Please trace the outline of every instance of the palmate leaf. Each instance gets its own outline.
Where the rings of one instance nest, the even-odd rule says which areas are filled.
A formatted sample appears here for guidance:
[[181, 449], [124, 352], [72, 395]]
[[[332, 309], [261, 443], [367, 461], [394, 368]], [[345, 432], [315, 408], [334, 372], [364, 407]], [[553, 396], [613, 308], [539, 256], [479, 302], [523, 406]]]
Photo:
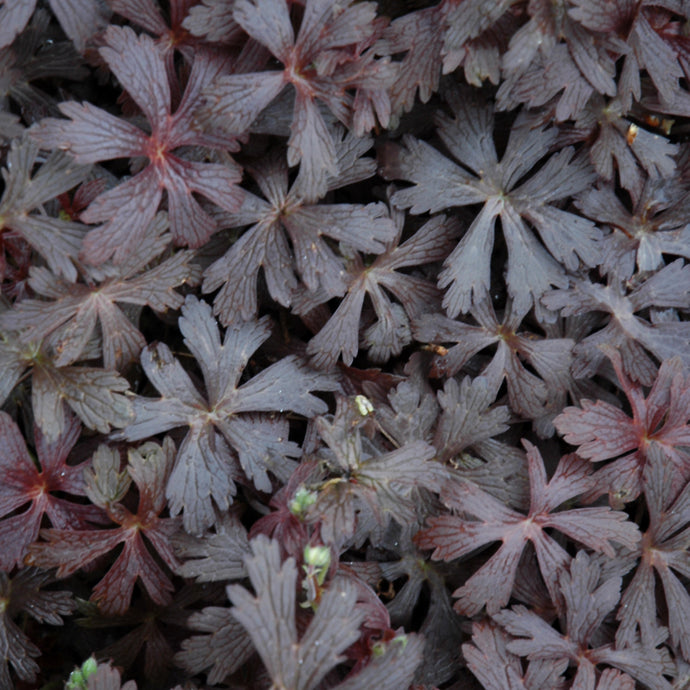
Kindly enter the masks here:
[[433, 392], [424, 379], [418, 375], [413, 375], [399, 383], [395, 389], [390, 391], [388, 395], [388, 404], [376, 406], [376, 416], [386, 431], [401, 445], [410, 441], [432, 438], [432, 430], [439, 413], [439, 406]]
[[[360, 626], [366, 618], [364, 607], [356, 606], [358, 591], [353, 579], [338, 576], [328, 584], [306, 629], [299, 637], [295, 620], [296, 602], [297, 569], [293, 557], [281, 563], [280, 550], [277, 542], [260, 535], [249, 543], [253, 555], [246, 557], [246, 566], [256, 597], [239, 585], [228, 586], [228, 595], [233, 605], [231, 613], [245, 629], [262, 659], [275, 688], [289, 688], [293, 690], [310, 690], [317, 687], [328, 672], [345, 659], [343, 652], [360, 638]], [[384, 690], [398, 690], [409, 685], [422, 656], [423, 638], [417, 635], [399, 635], [379, 649], [379, 653], [362, 669], [336, 686], [340, 690], [356, 690], [375, 686]]]
[[131, 607], [122, 615], [105, 615], [94, 602], [79, 601], [80, 626], [92, 631], [104, 630], [116, 627], [121, 629], [117, 636], [109, 636], [109, 643], [102, 647], [98, 640], [101, 634], [93, 632], [95, 643], [99, 648], [95, 653], [98, 658], [111, 659], [121, 668], [145, 680], [147, 684], [156, 685], [164, 684], [169, 675], [174, 655], [173, 642], [186, 627], [186, 620], [195, 609], [195, 604], [221, 601], [224, 593], [222, 587], [185, 584], [178, 588], [169, 604], [162, 606], [153, 602], [146, 596], [137, 599], [136, 605]]
[[410, 626], [421, 595], [425, 599], [428, 591], [429, 602], [423, 623], [419, 629], [419, 633], [423, 634], [426, 641], [424, 652], [425, 664], [418, 672], [416, 680], [422, 680], [428, 685], [433, 684], [439, 686], [457, 673], [461, 663], [457, 650], [465, 636], [461, 619], [452, 608], [452, 601], [442, 572], [445, 568], [422, 558], [416, 550], [412, 549], [402, 554], [401, 560], [380, 563], [380, 572], [388, 582], [405, 578], [406, 580], [391, 602], [386, 605], [393, 626]]
[[177, 555], [184, 560], [177, 573], [186, 578], [195, 577], [197, 582], [202, 582], [240, 579], [246, 576], [244, 558], [248, 552], [247, 532], [235, 514], [230, 512], [217, 521], [214, 532], [206, 534], [200, 538], [191, 536], [185, 533], [179, 533], [172, 540]]
[[603, 312], [610, 315], [603, 328], [581, 339], [574, 349], [573, 373], [579, 378], [591, 377], [605, 358], [606, 347], [618, 350], [622, 359], [622, 368], [627, 376], [646, 385], [652, 385], [656, 369], [646, 351], [650, 352], [660, 361], [679, 356], [686, 366], [690, 366], [690, 323], [672, 318], [653, 320], [644, 316], [648, 309], [685, 309], [690, 301], [690, 267], [681, 258], [631, 285], [618, 277], [610, 277], [608, 286], [585, 279], [575, 279], [571, 287], [548, 292], [541, 299], [546, 308], [560, 311], [562, 316], [581, 315], [593, 312]]
[[374, 48], [383, 55], [406, 53], [400, 65], [398, 76], [389, 89], [393, 119], [391, 128], [401, 115], [411, 109], [415, 102], [415, 96], [418, 91], [421, 103], [426, 103], [438, 88], [442, 70], [440, 60], [446, 28], [444, 22], [448, 6], [436, 5], [399, 16], [385, 29], [382, 37]]
[[638, 642], [627, 649], [620, 649], [610, 644], [595, 646], [594, 638], [606, 615], [616, 606], [620, 598], [621, 576], [606, 576], [598, 563], [583, 551], [579, 551], [568, 569], [559, 577], [565, 603], [565, 617], [561, 624], [564, 633], [559, 632], [536, 613], [523, 606], [515, 606], [497, 613], [492, 617], [516, 639], [506, 644], [509, 652], [532, 659], [560, 661], [565, 660], [578, 668], [572, 686], [586, 690], [594, 690], [596, 681], [595, 667], [600, 664], [616, 668], [638, 680], [643, 686], [660, 690], [671, 690], [671, 684], [663, 677], [672, 672], [664, 652], [656, 646], [658, 642], [650, 646], [643, 646]]
[[[366, 105], [372, 100], [380, 120], [387, 121], [391, 109], [386, 88], [396, 75], [393, 66], [375, 59], [366, 49], [376, 39], [380, 24], [376, 19], [376, 3], [327, 0], [307, 0], [297, 34], [293, 26], [289, 5], [282, 0], [235, 0], [233, 18], [252, 38], [267, 48], [282, 64], [282, 69], [220, 76], [205, 92], [206, 101], [198, 116], [204, 126], [233, 135], [243, 134], [260, 113], [290, 84], [295, 92], [288, 145], [288, 166], [301, 165], [305, 198], [312, 202], [322, 197], [328, 188], [328, 176], [337, 174], [335, 141], [317, 105], [320, 100], [344, 124], [349, 126], [354, 115], [355, 134], [359, 136], [375, 125], [375, 118], [358, 117]], [[353, 102], [352, 90], [358, 91]]]
[[97, 451], [93, 469], [87, 476], [87, 492], [91, 500], [105, 510], [118, 527], [102, 530], [43, 529], [40, 534], [44, 541], [33, 544], [25, 561], [43, 568], [57, 567], [57, 577], [66, 577], [122, 544], [123, 548], [110, 569], [93, 590], [92, 598], [107, 614], [122, 614], [128, 609], [136, 580], [140, 579], [151, 599], [161, 605], [167, 604], [174, 588], [167, 574], [149, 551], [149, 543], [169, 570], [176, 571], [178, 563], [170, 544], [171, 537], [178, 530], [178, 520], [159, 516], [165, 507], [164, 491], [174, 458], [174, 444], [168, 437], [162, 447], [152, 441], [128, 452], [127, 472], [136, 485], [139, 493], [138, 509], [134, 514], [121, 502], [129, 485], [128, 479], [119, 475], [120, 459], [118, 451], [102, 446]]
[[590, 189], [580, 194], [574, 203], [586, 216], [608, 226], [612, 232], [604, 238], [604, 259], [601, 270], [624, 280], [632, 278], [636, 270], [641, 273], [657, 270], [664, 265], [664, 255], [681, 256], [690, 260], [690, 228], [688, 224], [687, 197], [681, 181], [672, 176], [659, 179], [648, 178], [641, 190], [632, 192], [632, 210], [628, 210], [615, 193], [613, 184]]
[[[528, 313], [517, 310], [513, 300], [508, 300], [502, 321], [498, 319], [493, 306], [489, 300], [480, 300], [472, 307], [471, 313], [478, 326], [459, 320], [452, 320], [440, 314], [426, 313], [414, 320], [413, 331], [417, 339], [438, 344], [455, 343], [433, 358], [431, 372], [433, 376], [453, 376], [475, 355], [496, 344], [496, 351], [492, 359], [482, 370], [482, 375], [498, 390], [501, 381], [506, 381], [511, 409], [528, 419], [538, 419], [557, 402], [568, 386], [574, 341], [564, 338], [545, 338], [523, 329], [522, 324]], [[524, 362], [529, 364], [536, 374], [528, 370]]]
[[629, 3], [619, 0], [609, 3], [596, 0], [573, 0], [574, 7], [567, 13], [590, 30], [604, 31], [625, 36], [628, 47], [622, 69], [630, 78], [623, 81], [621, 95], [627, 103], [634, 97], [639, 99], [641, 70], [645, 69], [664, 102], [672, 103], [681, 88], [678, 82], [684, 75], [684, 65], [685, 47], [682, 41], [677, 40], [673, 30], [673, 6], [648, 0], [638, 3]]
[[412, 108], [418, 90], [420, 102], [426, 103], [438, 87], [441, 74], [441, 66], [438, 61], [443, 44], [444, 27], [443, 22], [443, 12], [439, 11], [440, 5], [399, 16], [387, 27], [376, 46], [382, 54], [392, 54], [405, 52], [398, 78], [391, 87], [391, 103], [394, 116], [393, 124], [397, 123], [399, 116]]
[[79, 162], [94, 162], [118, 158], [146, 158], [150, 162], [133, 177], [96, 198], [81, 216], [85, 222], [104, 224], [88, 233], [82, 249], [82, 257], [90, 263], [99, 265], [111, 257], [119, 264], [132, 254], [159, 208], [164, 189], [167, 193], [172, 237], [177, 244], [197, 247], [203, 245], [216, 229], [215, 222], [193, 197], [196, 192], [228, 210], [236, 210], [242, 198], [235, 185], [240, 180], [239, 167], [233, 163], [226, 165], [188, 160], [175, 151], [186, 146], [205, 145], [216, 149], [218, 141], [204, 136], [192, 127], [192, 111], [202, 88], [222, 69], [224, 62], [201, 50], [196, 55], [185, 93], [175, 114], [171, 112], [171, 91], [163, 55], [149, 36], [137, 36], [131, 28], [110, 26], [105, 34], [105, 44], [100, 50], [102, 57], [147, 118], [151, 128], [151, 134], [90, 104], [62, 103], [59, 109], [69, 120], [46, 118], [31, 134], [44, 146], [66, 150]]
[[33, 368], [31, 390], [32, 408], [36, 423], [50, 443], [67, 429], [68, 413], [65, 407], [65, 402], [87, 427], [107, 434], [113, 427], [124, 427], [132, 418], [132, 406], [125, 394], [129, 387], [128, 382], [116, 372], [100, 368], [79, 366], [57, 367], [54, 363], [55, 356], [48, 344], [38, 342], [22, 343], [15, 333], [4, 331], [0, 334], [0, 363], [3, 367], [4, 376], [0, 384], [0, 400], [5, 400], [27, 369]]
[[134, 677], [146, 679], [148, 685], [153, 685], [169, 687], [175, 653], [179, 648], [178, 640], [186, 633], [188, 619], [197, 609], [197, 605], [223, 601], [224, 591], [222, 587], [187, 584], [177, 588], [171, 603], [164, 606], [157, 605], [145, 597], [122, 616], [113, 617], [104, 615], [94, 606], [79, 606], [89, 617], [82, 623], [85, 627], [107, 629], [113, 626], [124, 626], [119, 638], [97, 651], [98, 658], [111, 658]]
[[[396, 231], [384, 204], [317, 204], [309, 199], [302, 174], [290, 186], [286, 156], [278, 150], [265, 156], [260, 163], [248, 168], [265, 198], [246, 193], [241, 207], [237, 212], [218, 214], [217, 221], [223, 227], [235, 227], [253, 223], [220, 259], [213, 262], [205, 271], [203, 291], [208, 293], [222, 287], [214, 302], [214, 310], [224, 324], [253, 318], [258, 310], [257, 282], [261, 268], [271, 297], [287, 307], [291, 304], [299, 278], [310, 292], [324, 292], [327, 299], [344, 293], [347, 285], [343, 258], [333, 250], [326, 238], [343, 242], [354, 249], [377, 254], [383, 252]], [[363, 156], [371, 147], [373, 139], [366, 137], [359, 139], [338, 129], [334, 131], [337, 172], [326, 179], [328, 191], [371, 177], [375, 171], [375, 160]]]
[[473, 623], [472, 629], [473, 633], [471, 643], [462, 644], [463, 655], [467, 662], [468, 667], [481, 683], [484, 690], [538, 690], [545, 688], [552, 690], [563, 690], [566, 686], [566, 680], [561, 676], [567, 667], [567, 660], [534, 660], [530, 662], [527, 672], [524, 672], [519, 657], [508, 650], [507, 646], [510, 641], [510, 636], [493, 622], [485, 620]]
[[316, 423], [320, 435], [328, 447], [321, 454], [331, 475], [314, 486], [316, 501], [307, 511], [308, 520], [320, 522], [320, 534], [326, 544], [340, 544], [351, 539], [360, 544], [367, 536], [375, 543], [392, 520], [407, 529], [414, 529], [418, 522], [417, 510], [422, 503], [418, 494], [423, 489], [438, 492], [448, 476], [444, 466], [435, 460], [436, 452], [433, 446], [423, 440], [413, 440], [391, 451], [380, 450], [362, 435], [362, 425], [368, 420], [357, 405], [357, 399], [338, 398], [336, 413], [332, 419], [320, 417]]
[[[403, 179], [414, 184], [391, 197], [394, 204], [415, 214], [480, 203], [484, 205], [457, 246], [444, 262], [444, 269], [439, 276], [439, 287], [447, 288], [443, 304], [449, 316], [454, 317], [488, 297], [496, 221], [499, 217], [508, 252], [507, 275], [508, 291], [518, 312], [526, 312], [553, 285], [566, 287], [564, 267], [574, 270], [580, 263], [595, 267], [599, 258], [598, 243], [602, 233], [591, 222], [557, 207], [559, 200], [584, 189], [596, 178], [592, 167], [571, 148], [563, 149], [546, 160], [543, 166], [526, 179], [532, 168], [547, 155], [557, 136], [555, 129], [542, 129], [522, 117], [514, 123], [506, 149], [500, 162], [493, 140], [493, 108], [474, 92], [450, 91], [446, 97], [454, 117], [439, 112], [435, 118], [439, 136], [456, 162], [425, 142], [406, 135], [402, 147], [389, 143], [381, 149], [382, 173], [386, 179]], [[541, 244], [528, 226], [528, 222], [537, 230]]]
[[[53, 527], [78, 529], [86, 527], [87, 521], [96, 522], [103, 518], [102, 511], [94, 505], [88, 506], [68, 500], [66, 494], [74, 496], [86, 496], [83, 478], [83, 465], [68, 465], [66, 461], [81, 432], [81, 426], [74, 418], [70, 419], [64, 432], [52, 443], [48, 443], [38, 427], [34, 433], [38, 460], [31, 458], [18, 428], [6, 413], [0, 411], [0, 466], [4, 479], [0, 489], [0, 567], [9, 571], [16, 565], [21, 564], [28, 545], [37, 539], [42, 520], [47, 519]], [[26, 507], [21, 513], [16, 511]]]
[[[405, 242], [401, 242], [404, 222], [404, 214], [391, 208], [391, 215], [397, 227], [396, 237], [387, 242], [385, 250], [368, 265], [357, 251], [348, 252], [348, 288], [335, 313], [308, 344], [307, 351], [312, 357], [312, 362], [319, 368], [330, 368], [341, 355], [344, 364], [351, 364], [358, 351], [360, 336], [360, 323], [365, 296], [370, 298], [377, 320], [364, 331], [362, 340], [369, 350], [369, 357], [376, 362], [382, 362], [399, 353], [411, 340], [409, 319], [440, 303], [440, 294], [432, 283], [421, 278], [401, 272], [402, 268], [415, 267], [442, 260], [447, 254], [455, 237], [459, 234], [460, 227], [456, 220], [440, 215], [430, 220]], [[319, 294], [308, 294], [304, 301], [310, 307], [328, 300], [329, 295], [323, 291]], [[296, 305], [296, 313], [303, 313], [308, 309], [303, 305]], [[399, 303], [392, 302], [389, 293], [396, 297]]]
[[[22, 119], [29, 123], [47, 114], [57, 112], [53, 98], [45, 89], [48, 80], [55, 79], [77, 81], [85, 78], [88, 72], [81, 62], [72, 42], [62, 40], [57, 35], [55, 41], [47, 46], [45, 42], [45, 35], [52, 20], [50, 12], [42, 6], [33, 14], [27, 27], [11, 45], [0, 49], [0, 68], [2, 72], [4, 108], [22, 113]], [[32, 5], [32, 0], [12, 4], [25, 6]], [[93, 0], [75, 0], [78, 2], [93, 2]], [[74, 0], [56, 0], [63, 3]], [[9, 3], [4, 2], [5, 9]]]
[[193, 0], [177, 0], [170, 5], [169, 11], [165, 11], [158, 0], [110, 0], [109, 4], [113, 11], [128, 19], [134, 25], [144, 29], [153, 36], [164, 58], [170, 81], [173, 102], [177, 102], [182, 98], [176, 76], [176, 59], [181, 55], [187, 64], [192, 64], [196, 52], [203, 52], [202, 44], [195, 36], [183, 28], [183, 22], [189, 13], [190, 5], [195, 4]]
[[37, 621], [62, 626], [64, 616], [68, 616], [74, 608], [71, 593], [63, 591], [40, 591], [50, 580], [47, 574], [39, 572], [34, 569], [22, 569], [10, 578], [6, 572], [0, 572], [0, 600], [2, 604], [0, 611], [0, 688], [15, 688], [9, 669], [10, 664], [17, 678], [27, 683], [33, 683], [40, 669], [35, 660], [41, 653], [40, 649], [32, 643], [25, 633], [13, 620], [21, 613], [27, 614]]
[[665, 185], [665, 181], [673, 177], [676, 166], [676, 157], [680, 147], [661, 134], [652, 132], [635, 124], [629, 112], [629, 107], [621, 96], [611, 99], [595, 95], [588, 102], [581, 112], [576, 123], [579, 139], [588, 141], [589, 148], [588, 155], [599, 176], [608, 183], [615, 182], [617, 172], [620, 185], [634, 197], [638, 197], [647, 181]]
[[142, 365], [146, 374], [163, 396], [157, 400], [138, 396], [133, 398], [134, 421], [118, 435], [129, 440], [142, 439], [175, 427], [188, 426], [189, 431], [180, 446], [166, 492], [171, 514], [176, 515], [184, 510], [184, 526], [189, 533], [198, 534], [215, 522], [214, 503], [222, 510], [227, 509], [235, 492], [235, 481], [245, 475], [262, 491], [271, 491], [272, 485], [268, 473], [286, 481], [295, 465], [293, 458], [300, 456], [299, 446], [288, 440], [289, 428], [287, 420], [278, 414], [290, 410], [308, 417], [326, 411], [326, 404], [309, 391], [316, 390], [334, 390], [338, 384], [330, 377], [311, 370], [294, 356], [283, 358], [239, 386], [240, 378], [251, 354], [271, 335], [269, 319], [230, 325], [223, 341], [209, 305], [190, 295], [186, 300], [179, 323], [186, 345], [198, 362], [206, 385], [206, 395], [199, 392], [178, 360], [173, 357], [168, 347], [161, 343], [148, 346], [142, 354]]
[[252, 596], [243, 586], [235, 585], [228, 587], [228, 595], [234, 606], [231, 613], [245, 628], [264, 663], [275, 686], [301, 690], [312, 690], [330, 670], [344, 659], [343, 652], [359, 638], [359, 628], [365, 613], [355, 608], [356, 592], [354, 585], [347, 579], [336, 579], [327, 589], [309, 626], [299, 640], [295, 621], [297, 570], [294, 559], [289, 558], [282, 565], [278, 543], [260, 535], [250, 543], [253, 556], [246, 558], [246, 567], [256, 596]]
[[61, 366], [72, 364], [80, 358], [99, 327], [102, 338], [103, 363], [106, 369], [121, 370], [124, 365], [137, 358], [145, 343], [144, 336], [122, 311], [119, 303], [146, 305], [158, 311], [179, 308], [185, 299], [173, 289], [182, 284], [196, 285], [200, 277], [200, 269], [192, 263], [193, 252], [180, 251], [167, 258], [156, 260], [169, 244], [170, 236], [163, 233], [167, 226], [167, 214], [159, 213], [147, 230], [147, 235], [135, 254], [118, 266], [103, 266], [109, 273], [107, 277], [91, 275], [87, 267], [82, 269], [85, 281], [77, 283], [62, 280], [44, 267], [32, 266], [28, 282], [36, 295], [40, 295], [44, 299], [22, 299], [13, 310], [0, 314], [0, 327], [21, 330], [21, 338], [24, 342], [37, 341], [50, 337], [57, 353], [54, 364]]
[[57, 367], [49, 360], [39, 360], [34, 365], [32, 392], [32, 404], [37, 423], [48, 438], [55, 439], [65, 427], [66, 417], [63, 405], [63, 400], [88, 428], [95, 429], [103, 433], [109, 433], [113, 427], [123, 427], [132, 420], [132, 406], [129, 400], [124, 394], [129, 388], [128, 382], [116, 372], [100, 368], [76, 366], [64, 367]]
[[[541, 455], [535, 446], [523, 440], [527, 452], [530, 487], [530, 506], [527, 517], [513, 510], [466, 480], [459, 480], [446, 485], [441, 495], [442, 500], [461, 515], [442, 515], [428, 519], [429, 527], [416, 535], [415, 542], [421, 548], [433, 548], [432, 559], [451, 560], [466, 556], [479, 547], [497, 541], [503, 542], [497, 552], [453, 594], [460, 598], [454, 607], [466, 615], [474, 615], [485, 605], [489, 613], [494, 613], [507, 604], [511, 594], [520, 557], [529, 540], [534, 546], [542, 575], [552, 600], [561, 609], [563, 601], [558, 582], [559, 575], [569, 566], [570, 558], [566, 552], [545, 530], [552, 527], [597, 551], [614, 556], [612, 541], [633, 549], [641, 537], [637, 526], [628, 520], [625, 513], [599, 507], [556, 511], [560, 505], [590, 488], [593, 480], [584, 461], [573, 455], [562, 457], [552, 478], [548, 480]], [[477, 517], [474, 521], [460, 516], [467, 514]]]
[[675, 484], [686, 482], [690, 474], [690, 456], [686, 449], [690, 442], [690, 380], [680, 358], [673, 358], [663, 362], [653, 385], [645, 397], [643, 386], [632, 382], [623, 370], [622, 358], [610, 347], [606, 351], [612, 362], [619, 381], [632, 409], [632, 417], [604, 400], [593, 401], [583, 400], [581, 408], [566, 407], [553, 423], [567, 442], [576, 446], [579, 455], [593, 462], [613, 460], [597, 472], [598, 483], [603, 491], [608, 490], [613, 504], [635, 500], [643, 488], [643, 473], [647, 463], [668, 464]]
[[644, 646], [653, 646], [659, 625], [658, 617], [661, 610], [657, 605], [658, 590], [655, 574], [661, 582], [665, 598], [671, 642], [680, 650], [684, 658], [690, 658], [690, 596], [683, 581], [676, 573], [686, 577], [690, 569], [690, 482], [683, 485], [677, 481], [673, 467], [666, 457], [662, 462], [648, 463], [644, 468], [645, 496], [649, 511], [649, 525], [638, 550], [640, 558], [633, 578], [623, 594], [617, 615], [620, 625], [616, 633], [616, 644], [622, 647], [634, 646], [639, 638]]
[[82, 182], [88, 173], [88, 166], [78, 165], [62, 152], [52, 152], [38, 170], [34, 171], [39, 155], [39, 147], [27, 137], [13, 141], [2, 173], [5, 186], [0, 204], [0, 232], [15, 231], [41, 255], [54, 273], [62, 275], [70, 282], [74, 282], [77, 276], [75, 263], [86, 229], [83, 225], [37, 212], [45, 203]]
[[530, 19], [511, 35], [510, 47], [503, 56], [503, 80], [497, 96], [500, 109], [510, 109], [521, 103], [534, 107], [550, 103], [558, 121], [576, 117], [593, 94], [598, 93], [615, 96], [617, 91], [615, 62], [616, 56], [626, 51], [626, 47], [614, 32], [603, 32], [596, 23], [586, 28], [577, 22], [573, 14], [545, 0], [537, 0], [529, 5], [528, 11]]
[[441, 458], [445, 460], [458, 456], [465, 448], [498, 435], [508, 430], [509, 410], [507, 406], [491, 407], [497, 392], [497, 387], [484, 376], [472, 379], [466, 376], [460, 383], [455, 379], [446, 380], [443, 391], [439, 391], [437, 395], [441, 409], [441, 413], [436, 429], [433, 442]]
[[232, 610], [224, 607], [205, 607], [202, 611], [192, 614], [187, 621], [188, 627], [195, 631], [209, 634], [195, 635], [182, 641], [181, 650], [175, 657], [175, 661], [193, 674], [208, 670], [207, 682], [213, 685], [222, 681], [249, 660], [254, 653], [252, 641], [245, 628], [233, 615]]

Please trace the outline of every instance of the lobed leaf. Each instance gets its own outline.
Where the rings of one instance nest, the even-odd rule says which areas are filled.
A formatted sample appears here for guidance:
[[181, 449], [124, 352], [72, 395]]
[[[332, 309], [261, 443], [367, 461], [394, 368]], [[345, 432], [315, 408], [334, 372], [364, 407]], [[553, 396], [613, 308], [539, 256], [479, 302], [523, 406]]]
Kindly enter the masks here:
[[354, 608], [356, 592], [349, 580], [336, 580], [325, 592], [314, 616], [301, 639], [298, 640], [295, 616], [297, 570], [292, 557], [281, 564], [278, 544], [260, 535], [249, 543], [253, 554], [246, 559], [246, 566], [256, 597], [239, 585], [228, 586], [228, 595], [234, 606], [232, 614], [246, 629], [274, 683], [301, 690], [310, 690], [316, 687], [329, 670], [344, 659], [343, 651], [359, 638], [359, 627], [364, 614]]

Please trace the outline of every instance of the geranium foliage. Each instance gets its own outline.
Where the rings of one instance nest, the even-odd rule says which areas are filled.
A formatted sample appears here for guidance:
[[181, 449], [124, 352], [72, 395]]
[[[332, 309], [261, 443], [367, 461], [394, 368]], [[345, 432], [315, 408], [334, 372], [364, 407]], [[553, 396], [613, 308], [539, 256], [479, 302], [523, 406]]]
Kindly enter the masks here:
[[241, 197], [234, 184], [239, 180], [239, 169], [235, 163], [225, 165], [184, 159], [173, 152], [185, 146], [214, 146], [217, 142], [211, 137], [205, 137], [192, 127], [192, 115], [201, 90], [223, 66], [222, 60], [201, 52], [189, 77], [184, 95], [173, 115], [170, 86], [163, 58], [150, 37], [136, 35], [131, 29], [111, 26], [105, 34], [106, 45], [100, 49], [101, 55], [146, 117], [151, 133], [90, 104], [62, 103], [60, 110], [69, 120], [45, 119], [33, 137], [45, 145], [55, 146], [67, 151], [79, 162], [90, 163], [116, 158], [146, 158], [150, 162], [126, 183], [100, 195], [80, 217], [87, 223], [104, 223], [90, 232], [82, 251], [84, 258], [91, 263], [100, 263], [113, 256], [118, 263], [130, 254], [144, 235], [160, 204], [163, 190], [167, 191], [172, 236], [178, 244], [198, 246], [204, 243], [215, 229], [214, 222], [193, 197], [193, 193], [204, 195], [229, 210], [237, 209]]
[[129, 440], [145, 438], [159, 432], [181, 426], [189, 426], [189, 432], [182, 442], [166, 490], [171, 510], [175, 515], [185, 509], [184, 522], [187, 532], [197, 533], [215, 522], [211, 498], [220, 509], [227, 508], [235, 491], [233, 475], [242, 471], [261, 490], [270, 491], [269, 470], [281, 479], [289, 476], [295, 457], [299, 457], [299, 448], [288, 440], [289, 426], [285, 417], [260, 413], [293, 411], [307, 416], [325, 410], [325, 404], [308, 391], [316, 389], [332, 390], [335, 384], [331, 379], [311, 370], [295, 357], [285, 357], [240, 386], [240, 376], [256, 348], [270, 336], [270, 321], [266, 318], [229, 327], [222, 342], [218, 326], [208, 305], [190, 296], [183, 307], [180, 325], [187, 347], [196, 358], [202, 372], [206, 386], [206, 399], [198, 390], [187, 373], [165, 344], [159, 343], [148, 347], [142, 355], [142, 364], [145, 372], [162, 394], [160, 399], [134, 398], [134, 421], [121, 435]]
[[[128, 608], [135, 582], [140, 579], [149, 596], [157, 603], [168, 603], [173, 586], [167, 574], [152, 556], [143, 539], [144, 534], [163, 562], [172, 570], [178, 566], [169, 539], [176, 530], [176, 519], [159, 516], [165, 504], [164, 489], [172, 465], [174, 449], [170, 439], [163, 447], [150, 443], [129, 452], [128, 464], [124, 472], [119, 471], [119, 457], [117, 452], [102, 446], [94, 454], [92, 468], [85, 476], [88, 494], [94, 504], [107, 512], [109, 518], [119, 526], [109, 529], [90, 529], [76, 530], [52, 528], [42, 531], [44, 541], [34, 545], [27, 561], [44, 568], [57, 567], [57, 575], [62, 578], [96, 558], [109, 552], [121, 543], [124, 547], [106, 575], [93, 590], [93, 598], [106, 613], [122, 613]], [[121, 503], [133, 480], [139, 491], [138, 509], [133, 513]]]
[[[3, 451], [0, 462], [3, 469], [4, 481], [0, 490], [0, 512], [3, 519], [0, 523], [0, 538], [7, 543], [0, 556], [2, 567], [9, 570], [14, 566], [22, 563], [27, 546], [35, 541], [45, 515], [54, 528], [85, 528], [88, 521], [98, 522], [103, 516], [98, 506], [86, 505], [71, 501], [59, 494], [86, 496], [86, 486], [83, 479], [84, 466], [70, 466], [65, 462], [80, 434], [81, 427], [76, 419], [71, 418], [66, 431], [50, 444], [38, 428], [34, 430], [37, 454], [36, 461], [31, 457], [18, 428], [7, 414], [0, 412], [0, 437], [2, 441]], [[27, 508], [21, 512], [15, 512], [22, 508]]]
[[212, 688], [383, 690], [682, 690], [690, 684], [690, 1], [670, 0], [0, 0], [0, 650], [0, 690], [206, 690]]
[[599, 471], [599, 487], [607, 487], [612, 496], [624, 502], [636, 498], [642, 489], [645, 466], [649, 463], [663, 466], [674, 484], [686, 482], [690, 471], [690, 458], [686, 449], [690, 439], [690, 410], [688, 403], [690, 396], [690, 383], [679, 359], [666, 360], [660, 368], [654, 384], [646, 397], [642, 387], [631, 382], [623, 371], [620, 358], [614, 351], [611, 356], [620, 383], [628, 399], [632, 412], [632, 417], [607, 402], [582, 400], [582, 408], [566, 407], [554, 422], [566, 441], [577, 446], [579, 455], [593, 462], [613, 460]]
[[489, 613], [494, 613], [509, 600], [519, 559], [528, 541], [533, 544], [545, 583], [554, 602], [561, 604], [558, 577], [569, 566], [570, 558], [563, 548], [544, 530], [549, 527], [558, 530], [594, 550], [614, 555], [613, 542], [632, 548], [640, 538], [638, 530], [625, 520], [625, 514], [605, 508], [584, 508], [554, 512], [559, 505], [586, 490], [591, 480], [581, 460], [571, 455], [561, 459], [553, 477], [548, 481], [541, 457], [535, 447], [527, 445], [531, 501], [528, 515], [524, 516], [510, 509], [468, 481], [461, 481], [447, 485], [441, 496], [450, 508], [473, 515], [472, 521], [451, 515], [430, 518], [429, 527], [416, 535], [415, 542], [422, 548], [433, 548], [432, 558], [448, 560], [459, 558], [470, 553], [483, 544], [501, 540], [501, 547], [454, 595], [459, 598], [455, 608], [468, 615], [476, 614], [485, 604]]

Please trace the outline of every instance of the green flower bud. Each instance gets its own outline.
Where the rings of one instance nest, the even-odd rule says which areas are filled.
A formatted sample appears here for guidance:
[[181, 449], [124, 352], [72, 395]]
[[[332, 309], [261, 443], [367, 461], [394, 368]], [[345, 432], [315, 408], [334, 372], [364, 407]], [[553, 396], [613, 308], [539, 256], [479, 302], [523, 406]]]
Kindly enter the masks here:
[[306, 546], [303, 555], [305, 564], [320, 569], [328, 569], [331, 559], [330, 549], [325, 546]]
[[289, 504], [289, 509], [292, 514], [299, 518], [303, 516], [309, 507], [313, 505], [317, 501], [317, 496], [316, 492], [308, 490], [304, 486], [300, 486], [295, 493]]
[[370, 400], [366, 397], [362, 395], [357, 395], [354, 400], [355, 405], [359, 413], [363, 417], [368, 416], [374, 412], [374, 407]]
[[87, 686], [87, 681], [89, 677], [96, 673], [98, 664], [94, 657], [91, 657], [82, 663], [81, 668], [74, 670], [70, 675], [65, 685], [65, 690], [86, 690]]

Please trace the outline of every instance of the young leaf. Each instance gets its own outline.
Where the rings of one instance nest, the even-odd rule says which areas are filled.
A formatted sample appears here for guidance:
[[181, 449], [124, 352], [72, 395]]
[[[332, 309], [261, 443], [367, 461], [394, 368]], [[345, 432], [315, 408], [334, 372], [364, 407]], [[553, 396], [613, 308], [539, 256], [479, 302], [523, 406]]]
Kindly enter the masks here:
[[382, 690], [395, 690], [409, 686], [415, 676], [415, 672], [423, 657], [425, 646], [425, 639], [420, 635], [411, 634], [399, 634], [381, 648], [377, 648], [376, 655], [364, 668], [354, 675], [335, 686], [335, 690], [357, 690], [361, 688], [376, 688]]
[[[137, 690], [137, 685], [135, 681], [128, 681], [123, 685], [121, 681], [121, 671], [112, 666], [110, 662], [106, 663], [97, 663], [96, 669], [89, 668], [89, 673], [87, 677], [82, 676], [86, 684], [74, 687], [74, 690], [107, 690]], [[66, 690], [72, 690], [71, 687]]]

